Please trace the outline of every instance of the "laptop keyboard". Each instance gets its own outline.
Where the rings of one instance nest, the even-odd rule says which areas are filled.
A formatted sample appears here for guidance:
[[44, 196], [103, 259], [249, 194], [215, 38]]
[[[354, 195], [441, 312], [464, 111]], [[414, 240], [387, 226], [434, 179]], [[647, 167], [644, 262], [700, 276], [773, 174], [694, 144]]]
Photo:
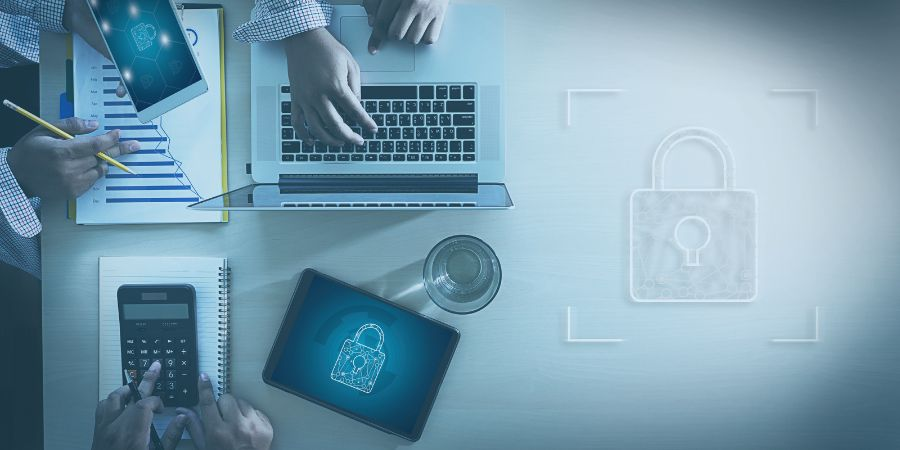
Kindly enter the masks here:
[[310, 145], [299, 140], [291, 124], [290, 86], [285, 85], [280, 88], [281, 145], [282, 163], [474, 163], [476, 159], [476, 86], [472, 84], [412, 84], [408, 85], [365, 85], [361, 87], [362, 98], [361, 105], [379, 127], [376, 133], [361, 129], [355, 122], [346, 121], [352, 130], [362, 136], [366, 142], [362, 145], [348, 144], [341, 146], [332, 146], [316, 141]]

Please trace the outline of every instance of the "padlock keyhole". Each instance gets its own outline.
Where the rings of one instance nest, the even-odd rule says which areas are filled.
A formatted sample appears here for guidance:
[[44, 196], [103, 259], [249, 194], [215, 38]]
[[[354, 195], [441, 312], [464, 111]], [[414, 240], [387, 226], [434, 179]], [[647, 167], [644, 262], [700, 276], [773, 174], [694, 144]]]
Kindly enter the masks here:
[[364, 356], [358, 355], [352, 359], [351, 363], [353, 367], [353, 371], [354, 375], [364, 368], [366, 364], [366, 360]]
[[697, 216], [688, 216], [681, 219], [676, 226], [674, 232], [674, 239], [676, 244], [684, 253], [685, 258], [684, 263], [685, 266], [694, 267], [701, 266], [700, 259], [700, 252], [707, 247], [711, 239], [711, 230], [709, 224], [704, 218]]

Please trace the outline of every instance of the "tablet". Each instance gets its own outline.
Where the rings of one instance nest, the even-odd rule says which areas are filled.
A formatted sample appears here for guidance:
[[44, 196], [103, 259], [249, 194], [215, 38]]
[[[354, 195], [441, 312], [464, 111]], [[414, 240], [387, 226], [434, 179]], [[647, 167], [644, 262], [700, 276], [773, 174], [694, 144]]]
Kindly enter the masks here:
[[302, 273], [263, 372], [263, 379], [268, 384], [316, 403], [379, 429], [413, 441], [420, 438], [441, 384], [459, 340], [459, 333], [456, 329], [310, 269]]
[[140, 122], [146, 123], [206, 92], [208, 88], [193, 50], [194, 41], [190, 40], [184, 30], [171, 0], [76, 0], [87, 1], [109, 52], [121, 75], [121, 80], [130, 96]]

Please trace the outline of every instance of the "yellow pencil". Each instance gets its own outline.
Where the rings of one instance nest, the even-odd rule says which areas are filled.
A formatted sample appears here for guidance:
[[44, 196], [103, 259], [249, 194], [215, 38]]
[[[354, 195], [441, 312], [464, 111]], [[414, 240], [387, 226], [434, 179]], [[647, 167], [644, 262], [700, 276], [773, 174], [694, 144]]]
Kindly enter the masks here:
[[[7, 107], [17, 112], [27, 118], [33, 121], [54, 133], [60, 137], [67, 140], [74, 139], [74, 137], [64, 131], [49, 123], [39, 117], [20, 107], [8, 100], [4, 100], [3, 104]], [[114, 166], [132, 175], [136, 175], [137, 174], [127, 167], [106, 154], [102, 152], [98, 152], [96, 156]]]

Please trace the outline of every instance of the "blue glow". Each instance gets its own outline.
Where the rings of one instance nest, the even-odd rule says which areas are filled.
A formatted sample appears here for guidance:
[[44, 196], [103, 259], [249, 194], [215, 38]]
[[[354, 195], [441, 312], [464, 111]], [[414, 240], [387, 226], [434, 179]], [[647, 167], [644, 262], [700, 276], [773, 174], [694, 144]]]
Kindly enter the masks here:
[[[384, 305], [364, 295], [323, 278], [316, 278], [311, 284], [306, 300], [300, 309], [293, 327], [290, 331], [281, 357], [272, 373], [274, 381], [339, 408], [348, 410], [386, 428], [406, 433], [412, 433], [422, 412], [432, 402], [431, 391], [432, 380], [441, 376], [442, 362], [454, 338], [452, 331], [438, 326], [411, 313]], [[362, 324], [378, 325], [385, 337], [381, 350], [386, 356], [370, 394], [331, 379], [331, 375], [346, 339], [352, 340]], [[369, 330], [360, 334], [359, 343], [372, 349], [378, 348], [379, 334]]]

